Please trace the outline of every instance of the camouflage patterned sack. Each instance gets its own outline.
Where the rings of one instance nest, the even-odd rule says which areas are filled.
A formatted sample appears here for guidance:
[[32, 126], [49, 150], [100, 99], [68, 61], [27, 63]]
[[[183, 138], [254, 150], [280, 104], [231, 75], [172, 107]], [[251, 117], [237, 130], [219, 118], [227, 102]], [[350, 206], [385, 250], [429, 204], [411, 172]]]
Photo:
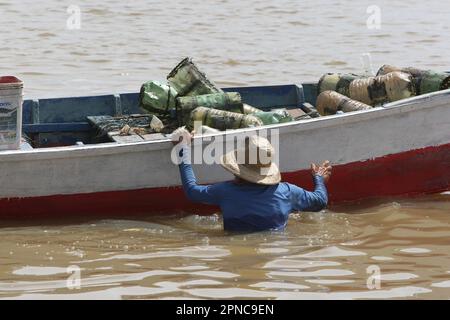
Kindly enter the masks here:
[[252, 115], [246, 115], [239, 113], [230, 112], [221, 110], [213, 109], [203, 107], [199, 107], [191, 112], [190, 130], [194, 127], [194, 122], [198, 121], [203, 125], [220, 130], [233, 129], [252, 127], [262, 126], [263, 122], [258, 118]]
[[351, 99], [345, 96], [334, 91], [328, 91], [321, 92], [319, 95], [316, 102], [316, 107], [319, 113], [323, 116], [336, 114], [338, 111], [347, 112], [366, 110], [373, 108], [366, 104]]
[[170, 110], [175, 108], [176, 99], [177, 93], [175, 89], [169, 85], [162, 83], [158, 81], [148, 81], [141, 86], [139, 101], [139, 105], [144, 109], [150, 112], [164, 113], [168, 113]]
[[392, 72], [381, 76], [356, 79], [351, 82], [349, 86], [349, 97], [354, 100], [373, 106], [385, 103], [386, 102], [391, 102], [400, 100], [414, 96], [416, 95], [413, 79], [410, 73], [396, 72]]
[[393, 66], [388, 65], [384, 65], [378, 71], [377, 75], [384, 75], [390, 72], [397, 71], [408, 73], [412, 75], [414, 79], [414, 84], [417, 94], [417, 95], [429, 93], [438, 91], [443, 90], [450, 89], [450, 73], [442, 72], [437, 72], [430, 70], [423, 70], [410, 67], [406, 68], [400, 68]]
[[179, 96], [191, 96], [215, 93], [219, 93], [224, 92], [213, 83], [213, 82], [208, 79], [204, 73], [199, 70], [197, 66], [193, 63], [191, 58], [187, 57], [180, 62], [169, 74], [167, 77], [168, 81], [173, 88], [177, 91]]
[[349, 89], [350, 83], [354, 80], [362, 78], [362, 77], [355, 74], [347, 74], [329, 73], [322, 76], [318, 83], [318, 95], [322, 92], [330, 90], [331, 91], [335, 91], [346, 96], [349, 96]]
[[239, 113], [243, 113], [243, 105], [240, 94], [235, 92], [230, 92], [228, 93], [218, 93], [194, 96], [190, 96], [180, 97], [177, 98], [177, 108], [178, 114], [181, 114], [181, 123], [186, 124], [189, 120], [191, 111], [198, 107], [203, 107], [216, 109]]

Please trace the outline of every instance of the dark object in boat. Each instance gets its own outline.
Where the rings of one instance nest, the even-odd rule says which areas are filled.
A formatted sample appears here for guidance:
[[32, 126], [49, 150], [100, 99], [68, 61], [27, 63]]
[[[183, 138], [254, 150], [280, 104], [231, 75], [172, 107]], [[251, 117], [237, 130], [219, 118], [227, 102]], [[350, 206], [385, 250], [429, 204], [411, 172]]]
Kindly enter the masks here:
[[[148, 140], [153, 140], [157, 137], [164, 137], [164, 134], [171, 132], [174, 128], [163, 128], [163, 132], [156, 135], [155, 130], [151, 128], [150, 124], [155, 115], [137, 115], [121, 116], [114, 117], [112, 116], [88, 116], [87, 118], [93, 127], [97, 129], [98, 137], [108, 137], [109, 141], [126, 142], [134, 142]], [[137, 136], [141, 139], [135, 138], [124, 138], [128, 136]]]
[[377, 75], [384, 75], [391, 72], [395, 71], [399, 71], [411, 74], [413, 77], [414, 85], [418, 96], [419, 95], [434, 92], [442, 90], [450, 89], [450, 73], [442, 72], [438, 72], [430, 70], [424, 70], [411, 67], [401, 68], [389, 65], [383, 65], [378, 71]]
[[345, 96], [334, 91], [325, 91], [320, 94], [317, 98], [316, 106], [319, 113], [324, 116], [336, 114], [339, 111], [345, 112], [360, 111], [365, 110], [372, 109], [372, 107], [366, 104], [351, 99]]
[[313, 118], [317, 118], [321, 116], [320, 114], [314, 106], [309, 103], [306, 102], [301, 105], [301, 109], [305, 112], [308, 117]]
[[150, 127], [150, 122], [154, 115], [130, 115], [128, 116], [120, 116], [116, 117], [110, 116], [88, 116], [87, 118], [90, 123], [103, 132], [118, 131], [124, 127], [125, 125], [129, 125], [130, 127], [141, 128], [146, 130], [149, 132], [153, 130]]
[[286, 112], [290, 115], [293, 120], [299, 120], [310, 119], [311, 117], [307, 114], [300, 108], [295, 108], [291, 109], [286, 109]]

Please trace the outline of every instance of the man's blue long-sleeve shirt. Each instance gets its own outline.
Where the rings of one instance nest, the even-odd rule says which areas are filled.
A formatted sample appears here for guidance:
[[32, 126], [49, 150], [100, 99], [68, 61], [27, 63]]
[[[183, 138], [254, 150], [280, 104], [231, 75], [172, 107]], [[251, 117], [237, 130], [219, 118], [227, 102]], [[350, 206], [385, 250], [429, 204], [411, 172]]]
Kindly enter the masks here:
[[323, 178], [319, 175], [314, 176], [315, 192], [310, 192], [292, 184], [283, 182], [273, 185], [261, 185], [250, 183], [241, 184], [231, 181], [208, 185], [198, 185], [192, 168], [186, 158], [189, 153], [187, 147], [183, 146], [180, 152], [181, 162], [179, 166], [182, 183], [186, 195], [191, 201], [220, 206], [223, 216], [225, 230], [239, 231], [279, 230], [285, 228], [290, 213], [294, 211], [319, 211], [326, 207], [328, 199], [326, 189]]

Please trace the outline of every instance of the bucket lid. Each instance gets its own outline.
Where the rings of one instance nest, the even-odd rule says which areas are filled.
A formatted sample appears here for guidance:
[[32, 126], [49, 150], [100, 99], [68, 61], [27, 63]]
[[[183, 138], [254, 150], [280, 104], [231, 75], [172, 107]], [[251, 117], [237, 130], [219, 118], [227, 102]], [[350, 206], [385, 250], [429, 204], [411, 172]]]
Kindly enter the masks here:
[[0, 79], [0, 83], [6, 83], [4, 84], [11, 83], [24, 83], [21, 80], [14, 76], [1, 76]]
[[23, 87], [23, 81], [14, 76], [0, 76], [0, 88], [10, 88]]

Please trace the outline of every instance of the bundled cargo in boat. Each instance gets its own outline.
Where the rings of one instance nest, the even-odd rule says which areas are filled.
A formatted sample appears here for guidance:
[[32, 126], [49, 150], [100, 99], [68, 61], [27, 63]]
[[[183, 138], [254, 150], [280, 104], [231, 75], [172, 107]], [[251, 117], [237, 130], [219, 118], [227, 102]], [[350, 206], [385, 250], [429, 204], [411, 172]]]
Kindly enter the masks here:
[[191, 111], [198, 107], [203, 107], [216, 109], [239, 113], [243, 113], [243, 105], [240, 94], [236, 92], [230, 92], [226, 93], [225, 92], [221, 93], [218, 93], [194, 96], [190, 96], [180, 97], [177, 98], [177, 111], [178, 115], [181, 119], [180, 121], [183, 123], [187, 123], [189, 119]]
[[349, 98], [337, 92], [328, 90], [328, 91], [321, 92], [317, 98], [316, 107], [319, 113], [324, 116], [336, 114], [338, 111], [347, 112], [359, 111], [372, 109], [372, 106], [363, 103]]
[[415, 96], [415, 90], [412, 76], [410, 74], [401, 72], [392, 72], [385, 75], [360, 79], [356, 79], [351, 82], [349, 88], [349, 98], [374, 106], [388, 102], [392, 102]]
[[219, 93], [202, 95], [193, 96], [177, 97], [177, 105], [181, 110], [190, 112], [191, 111], [198, 107], [204, 107], [211, 108], [239, 113], [243, 113], [243, 105], [240, 94], [236, 92]]
[[159, 81], [148, 81], [141, 86], [139, 101], [140, 107], [150, 112], [155, 112], [159, 113], [168, 111], [175, 108], [176, 98], [178, 94], [176, 90], [167, 83], [163, 83]]
[[362, 77], [358, 75], [354, 74], [327, 73], [323, 75], [320, 79], [318, 83], [318, 93], [326, 91], [335, 91], [346, 96], [349, 96], [349, 87], [351, 82]]
[[335, 91], [350, 98], [372, 106], [395, 101], [415, 96], [416, 91], [414, 85], [412, 74], [395, 71], [382, 76], [362, 78], [351, 74], [347, 75], [329, 74], [323, 75], [318, 84], [319, 93], [326, 91]]
[[262, 126], [263, 122], [258, 118], [252, 115], [248, 115], [215, 109], [208, 108], [202, 107], [198, 107], [191, 112], [191, 120], [189, 125], [189, 129], [193, 128], [195, 122], [201, 122], [203, 125], [223, 131], [229, 129], [235, 129], [253, 127]]
[[243, 113], [247, 115], [252, 115], [258, 118], [262, 121], [264, 125], [267, 125], [288, 122], [295, 120], [289, 113], [288, 111], [284, 110], [280, 110], [264, 111], [260, 109], [251, 106], [247, 104], [243, 104]]
[[[385, 65], [379, 70], [376, 77], [366, 77], [351, 73], [327, 73], [320, 78], [318, 85], [317, 111], [312, 107], [311, 112], [302, 106], [302, 110], [307, 114], [295, 117], [289, 114], [291, 110], [282, 111], [278, 110], [261, 110], [245, 103], [238, 92], [224, 92], [202, 72], [189, 57], [182, 60], [167, 76], [167, 83], [155, 81], [149, 81], [142, 85], [140, 96], [140, 106], [149, 112], [159, 117], [167, 128], [171, 128], [175, 126], [190, 125], [193, 119], [200, 117], [198, 113], [205, 114], [212, 127], [222, 130], [243, 127], [247, 127], [246, 123], [238, 124], [242, 119], [246, 119], [250, 126], [274, 124], [332, 114], [339, 112], [346, 112], [366, 110], [371, 107], [408, 98], [420, 94], [443, 90], [450, 87], [450, 74], [412, 68], [401, 68]], [[207, 110], [200, 109], [193, 113], [198, 107], [214, 109], [210, 114]], [[242, 115], [253, 115], [249, 120]], [[229, 121], [224, 118], [230, 116]], [[241, 115], [237, 118], [236, 113]]]
[[438, 72], [431, 70], [424, 70], [411, 67], [401, 68], [389, 65], [383, 65], [378, 71], [377, 75], [384, 75], [393, 72], [398, 71], [411, 74], [412, 75], [415, 88], [417, 95], [425, 94], [442, 90], [450, 89], [450, 73], [444, 72]]
[[180, 62], [169, 74], [167, 77], [169, 84], [178, 92], [179, 96], [191, 96], [215, 93], [219, 93], [224, 92], [210, 80], [206, 77], [205, 73], [201, 72], [191, 58], [187, 57]]
[[[210, 80], [206, 76], [189, 57], [184, 59], [171, 71], [167, 77], [167, 83], [163, 83], [158, 81], [150, 81], [143, 84], [141, 88], [140, 99], [140, 106], [148, 112], [157, 116], [165, 122], [172, 122], [168, 127], [173, 127], [173, 123], [176, 122], [178, 126], [189, 124], [192, 111], [199, 107], [209, 108], [219, 110], [228, 111], [232, 113], [247, 114], [259, 113], [264, 118], [266, 122], [277, 123], [293, 120], [287, 116], [279, 114], [274, 115], [265, 115], [262, 110], [243, 103], [240, 93], [234, 92], [225, 92], [219, 88]], [[258, 124], [253, 118], [248, 118], [243, 117], [253, 123]], [[233, 116], [227, 123], [232, 123], [237, 117]], [[226, 128], [222, 125], [218, 125], [222, 130], [231, 128]], [[211, 117], [215, 119], [219, 115], [215, 114]]]

